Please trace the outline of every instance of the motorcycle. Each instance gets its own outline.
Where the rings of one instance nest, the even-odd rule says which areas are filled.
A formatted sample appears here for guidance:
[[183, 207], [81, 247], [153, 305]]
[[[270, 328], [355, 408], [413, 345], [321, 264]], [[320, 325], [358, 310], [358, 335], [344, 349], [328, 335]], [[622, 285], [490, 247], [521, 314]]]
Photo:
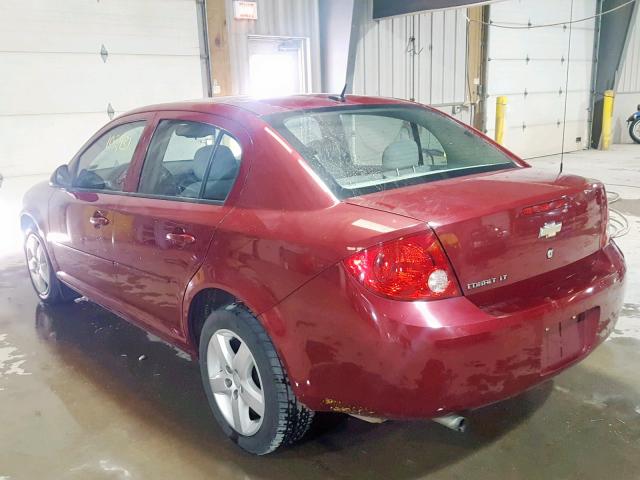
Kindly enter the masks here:
[[629, 133], [631, 137], [634, 142], [640, 144], [640, 105], [637, 106], [638, 111], [631, 116], [629, 118], [627, 121], [629, 125]]

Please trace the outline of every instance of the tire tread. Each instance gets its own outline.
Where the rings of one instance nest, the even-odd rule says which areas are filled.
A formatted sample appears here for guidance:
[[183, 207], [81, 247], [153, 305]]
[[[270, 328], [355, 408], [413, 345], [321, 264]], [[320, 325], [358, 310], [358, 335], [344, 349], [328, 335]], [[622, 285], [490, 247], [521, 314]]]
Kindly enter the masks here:
[[250, 329], [256, 337], [268, 360], [275, 382], [276, 393], [278, 406], [277, 419], [277, 431], [271, 442], [257, 455], [266, 455], [281, 447], [289, 446], [301, 440], [310, 428], [314, 417], [314, 412], [302, 404], [297, 398], [291, 387], [286, 371], [274, 346], [267, 333], [251, 311], [244, 304], [235, 303], [222, 308], [235, 316]]

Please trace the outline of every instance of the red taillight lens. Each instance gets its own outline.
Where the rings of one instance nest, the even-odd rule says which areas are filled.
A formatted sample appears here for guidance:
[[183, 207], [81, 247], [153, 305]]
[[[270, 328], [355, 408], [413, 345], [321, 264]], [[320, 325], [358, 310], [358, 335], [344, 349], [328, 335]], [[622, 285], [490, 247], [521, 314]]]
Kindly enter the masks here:
[[344, 260], [347, 270], [363, 285], [376, 293], [398, 300], [432, 300], [452, 297], [461, 295], [454, 273], [440, 244], [432, 231], [406, 237], [363, 250]]
[[556, 210], [565, 209], [568, 205], [568, 201], [561, 199], [532, 206], [526, 207], [522, 210], [522, 214], [526, 216], [530, 216], [535, 214], [544, 213]]

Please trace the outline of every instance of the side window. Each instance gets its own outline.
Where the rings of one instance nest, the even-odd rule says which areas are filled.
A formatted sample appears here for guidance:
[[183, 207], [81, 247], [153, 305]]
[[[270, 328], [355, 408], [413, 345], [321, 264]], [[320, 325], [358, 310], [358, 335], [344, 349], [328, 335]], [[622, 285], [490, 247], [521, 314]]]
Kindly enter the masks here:
[[[203, 198], [218, 200], [224, 200], [228, 191], [220, 198], [220, 192], [226, 188], [225, 182], [230, 179], [228, 187], [229, 191], [237, 174], [240, 156], [240, 145], [231, 143], [232, 138], [215, 127], [204, 123], [176, 120], [163, 120], [159, 124], [154, 134], [144, 163], [138, 190], [141, 193], [166, 197], [199, 198], [204, 188], [205, 194]], [[224, 157], [228, 159], [227, 151], [231, 152], [232, 162], [227, 162], [228, 169], [223, 172], [220, 170]]]
[[99, 190], [122, 191], [127, 172], [135, 151], [145, 127], [146, 122], [142, 121], [121, 125], [104, 134], [95, 142], [79, 157], [75, 170], [76, 174], [73, 183], [74, 187]]
[[218, 133], [216, 128], [207, 124], [177, 120], [162, 120], [153, 135], [143, 167], [138, 192], [148, 194], [162, 196], [198, 198], [201, 177], [208, 167]]
[[203, 198], [211, 200], [224, 201], [229, 193], [236, 179], [239, 169], [242, 152], [241, 147], [237, 141], [228, 134], [224, 133], [214, 154], [209, 172], [207, 172], [206, 179], [204, 183]]

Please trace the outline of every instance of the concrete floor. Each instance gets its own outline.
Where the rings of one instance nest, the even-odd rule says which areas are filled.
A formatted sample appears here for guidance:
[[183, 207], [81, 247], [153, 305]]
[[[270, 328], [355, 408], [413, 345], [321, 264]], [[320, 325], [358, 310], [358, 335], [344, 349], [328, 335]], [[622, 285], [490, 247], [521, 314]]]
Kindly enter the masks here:
[[[298, 446], [261, 459], [243, 454], [218, 432], [204, 399], [197, 370], [181, 353], [92, 304], [83, 303], [52, 309], [37, 304], [20, 255], [14, 252], [19, 242], [8, 228], [0, 248], [0, 480], [37, 479], [324, 479], [328, 478], [407, 479], [431, 478], [518, 479], [640, 479], [640, 219], [640, 146], [620, 146], [609, 152], [583, 152], [565, 157], [565, 170], [602, 179], [623, 198], [612, 206], [629, 216], [632, 231], [619, 241], [631, 267], [624, 314], [613, 336], [584, 362], [538, 388], [509, 401], [470, 413], [470, 432], [461, 436], [431, 422], [392, 422], [377, 426], [340, 416], [323, 416], [307, 441]], [[11, 226], [17, 209], [16, 194], [35, 179], [6, 179], [0, 193], [2, 224]], [[557, 169], [557, 157], [531, 162], [542, 168]]]

